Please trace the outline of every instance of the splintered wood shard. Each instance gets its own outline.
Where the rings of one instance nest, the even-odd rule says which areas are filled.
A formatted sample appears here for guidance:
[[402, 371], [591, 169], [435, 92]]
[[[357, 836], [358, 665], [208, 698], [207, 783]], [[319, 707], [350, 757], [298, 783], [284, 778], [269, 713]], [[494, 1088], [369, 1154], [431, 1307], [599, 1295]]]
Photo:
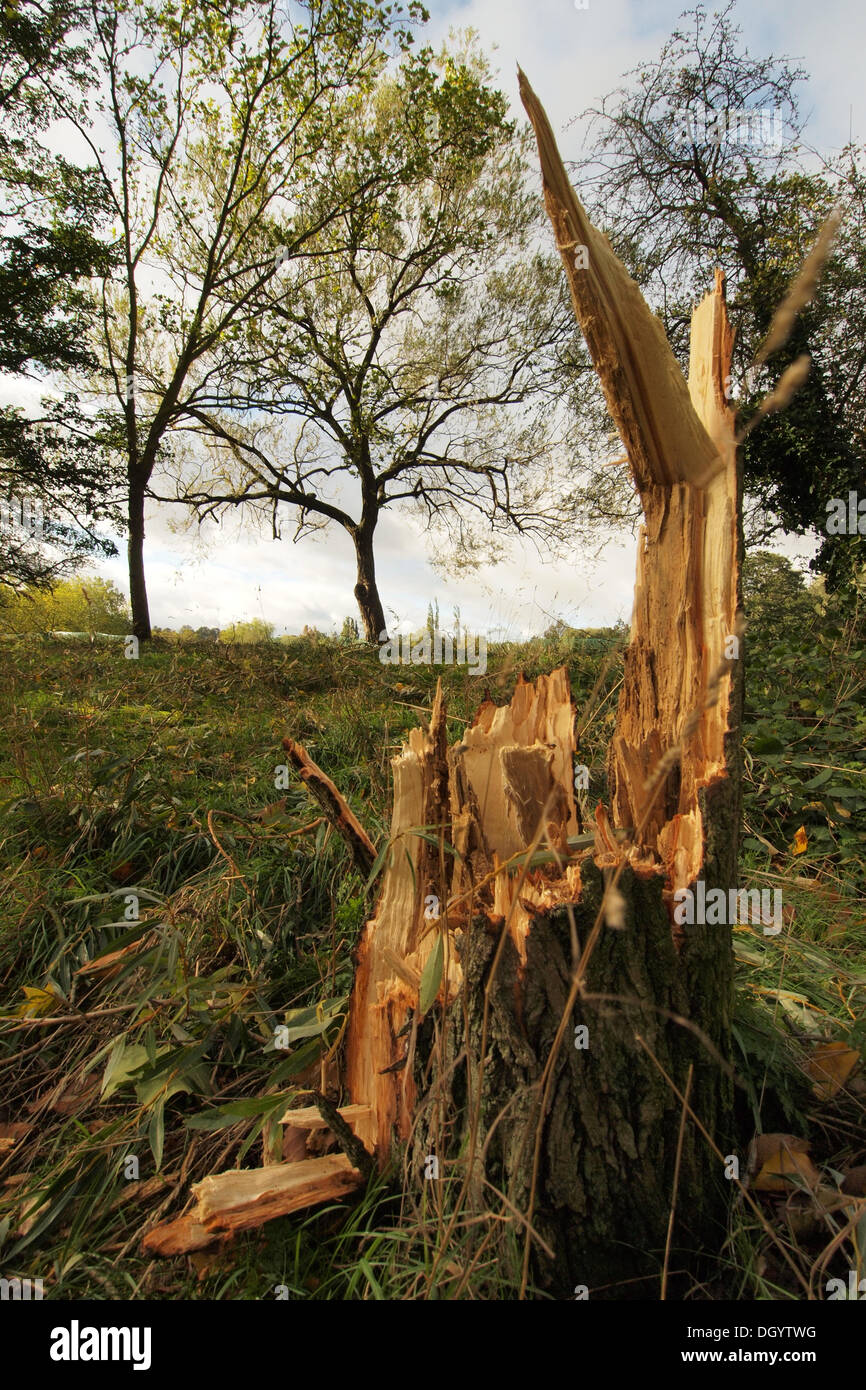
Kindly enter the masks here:
[[[520, 94], [537, 139], [545, 201], [569, 281], [574, 307], [602, 385], [610, 414], [617, 425], [641, 494], [654, 485], [706, 481], [721, 467], [717, 449], [691, 405], [688, 388], [658, 318], [648, 308], [639, 289], [613, 251], [606, 237], [591, 224], [568, 179], [546, 113], [522, 71], [518, 69]], [[587, 248], [588, 266], [575, 265], [577, 247]]]
[[[493, 874], [496, 867], [525, 851], [541, 826], [541, 842], [567, 855], [566, 839], [577, 831], [572, 776], [574, 714], [566, 671], [561, 669], [530, 683], [521, 678], [510, 703], [500, 707], [485, 700], [460, 743], [447, 750], [441, 685], [437, 690], [429, 730], [413, 730], [400, 755], [393, 759], [394, 797], [391, 836], [392, 853], [374, 918], [367, 924], [361, 942], [346, 1045], [346, 1083], [353, 1102], [370, 1105], [370, 1115], [357, 1119], [357, 1135], [385, 1161], [394, 1138], [408, 1138], [416, 1096], [411, 1064], [411, 1015], [419, 1010], [421, 977], [441, 932], [443, 940], [442, 998], [453, 999], [463, 982], [458, 955], [458, 934], [466, 928], [474, 911], [510, 917], [515, 940], [526, 930], [531, 915], [511, 895], [518, 872]], [[531, 902], [542, 890], [525, 881], [521, 896]], [[438, 905], [439, 918], [424, 917], [431, 894]], [[443, 852], [433, 843], [442, 834]]]
[[349, 1193], [362, 1184], [362, 1176], [341, 1152], [293, 1163], [276, 1164], [256, 1169], [234, 1169], [206, 1177], [191, 1187], [197, 1204], [191, 1213], [173, 1221], [160, 1223], [143, 1238], [142, 1247], [147, 1253], [166, 1256], [187, 1253], [228, 1240], [238, 1232], [256, 1228], [270, 1220]]
[[[633, 864], [662, 862], [672, 890], [690, 885], [702, 867], [706, 832], [700, 796], [714, 781], [728, 776], [726, 739], [738, 714], [739, 666], [729, 639], [738, 637], [740, 555], [737, 464], [733, 414], [725, 399], [733, 337], [726, 313], [722, 274], [693, 315], [687, 384], [657, 318], [601, 233], [593, 227], [569, 183], [545, 112], [521, 71], [520, 92], [537, 137], [545, 200], [567, 273], [575, 310], [624, 445], [646, 517], [640, 536], [631, 636], [608, 765], [614, 826], [634, 825]], [[588, 266], [575, 265], [574, 244], [588, 246]]]

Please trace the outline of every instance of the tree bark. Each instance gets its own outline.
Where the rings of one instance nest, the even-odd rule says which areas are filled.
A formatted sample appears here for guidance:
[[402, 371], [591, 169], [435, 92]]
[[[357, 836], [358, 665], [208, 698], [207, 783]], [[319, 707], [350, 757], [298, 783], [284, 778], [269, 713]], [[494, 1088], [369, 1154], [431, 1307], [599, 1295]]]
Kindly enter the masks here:
[[144, 563], [144, 490], [130, 481], [128, 517], [128, 561], [133, 633], [139, 641], [148, 641], [152, 638]]
[[384, 611], [377, 586], [373, 546], [373, 527], [361, 524], [353, 533], [357, 564], [357, 580], [354, 591], [363, 623], [365, 640], [376, 645], [382, 640], [387, 640], [387, 631]]

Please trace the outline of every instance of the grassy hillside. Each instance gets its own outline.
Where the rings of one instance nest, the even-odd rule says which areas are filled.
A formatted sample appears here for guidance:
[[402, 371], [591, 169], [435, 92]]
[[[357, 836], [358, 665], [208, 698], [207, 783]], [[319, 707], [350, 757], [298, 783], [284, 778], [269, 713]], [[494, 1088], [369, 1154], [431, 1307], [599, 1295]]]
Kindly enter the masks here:
[[[156, 644], [128, 661], [120, 644], [94, 645], [21, 637], [3, 639], [0, 699], [7, 738], [0, 767], [0, 1261], [5, 1275], [44, 1277], [46, 1296], [268, 1298], [279, 1284], [294, 1298], [509, 1297], [507, 1264], [459, 1221], [449, 1233], [448, 1258], [437, 1258], [446, 1228], [443, 1206], [418, 1209], [403, 1201], [399, 1175], [387, 1175], [341, 1207], [283, 1219], [238, 1240], [229, 1256], [154, 1262], [140, 1256], [139, 1237], [160, 1216], [181, 1212], [191, 1182], [221, 1168], [261, 1163], [263, 1145], [278, 1141], [276, 1119], [339, 1043], [352, 976], [351, 951], [375, 896], [295, 778], [281, 774], [283, 736], [291, 734], [335, 781], [375, 842], [385, 843], [390, 814], [390, 757], [431, 704], [437, 672], [429, 667], [389, 667], [363, 646], [313, 638], [258, 646]], [[832, 1096], [804, 1072], [822, 1039], [864, 1052], [866, 984], [864, 885], [866, 683], [856, 621], [839, 621], [750, 644], [743, 881], [783, 889], [785, 928], [777, 938], [747, 926], [734, 929], [739, 966], [736, 1029], [742, 1155], [756, 1129], [808, 1136], [826, 1185], [865, 1160], [863, 1088], [856, 1067]], [[578, 634], [566, 629], [544, 641], [490, 648], [485, 677], [448, 667], [443, 673], [454, 740], [485, 695], [504, 702], [516, 678], [568, 664], [577, 709], [581, 757], [591, 770], [585, 810], [605, 795], [604, 760], [621, 672], [622, 633]], [[694, 1267], [692, 1297], [796, 1297], [833, 1235], [838, 1216], [821, 1217], [791, 1182], [781, 1196], [761, 1196], [762, 1220], [733, 1193], [729, 1237], [710, 1266]], [[274, 1050], [274, 1028], [290, 1026], [290, 1050]]]

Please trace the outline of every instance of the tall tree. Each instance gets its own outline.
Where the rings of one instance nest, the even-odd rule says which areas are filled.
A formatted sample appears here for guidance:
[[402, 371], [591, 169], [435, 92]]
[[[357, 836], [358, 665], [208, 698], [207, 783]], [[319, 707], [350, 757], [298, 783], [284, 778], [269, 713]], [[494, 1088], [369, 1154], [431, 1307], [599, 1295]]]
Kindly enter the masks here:
[[[730, 3], [710, 16], [702, 5], [686, 13], [657, 58], [627, 75], [631, 80], [590, 112], [593, 154], [577, 166], [593, 214], [661, 317], [681, 364], [687, 363], [689, 312], [712, 264], [723, 267], [736, 338], [729, 391], [746, 423], [769, 386], [802, 354], [811, 356], [811, 376], [788, 410], [768, 417], [749, 436], [744, 447], [744, 476], [751, 535], [761, 541], [777, 530], [817, 530], [825, 538], [816, 564], [831, 571], [848, 566], [861, 544], [853, 538], [836, 539], [825, 535], [826, 502], [862, 482], [864, 467], [862, 420], [864, 401], [862, 347], [866, 325], [862, 239], [862, 179], [852, 150], [836, 166], [807, 170], [800, 161], [803, 125], [798, 113], [797, 87], [806, 74], [783, 58], [751, 56], [743, 46]], [[803, 310], [786, 344], [755, 372], [750, 370], [776, 310], [833, 204], [841, 201], [852, 224], [838, 240], [816, 302]], [[614, 479], [605, 469], [596, 481], [609, 501]], [[634, 504], [624, 486], [618, 496], [626, 509]]]
[[498, 553], [502, 536], [522, 532], [549, 546], [571, 540], [573, 527], [567, 482], [570, 458], [553, 392], [567, 353], [589, 369], [552, 256], [538, 249], [539, 208], [527, 176], [524, 140], [506, 118], [506, 99], [491, 87], [485, 62], [472, 43], [459, 52], [410, 56], [355, 105], [351, 127], [343, 133], [307, 214], [321, 226], [301, 258], [273, 280], [254, 287], [259, 310], [232, 345], [232, 358], [210, 362], [195, 406], [203, 437], [211, 441], [211, 470], [182, 485], [180, 495], [203, 515], [236, 505], [269, 509], [275, 536], [287, 506], [297, 518], [296, 536], [332, 522], [352, 539], [357, 565], [355, 592], [367, 641], [379, 641], [387, 627], [375, 569], [374, 536], [382, 511], [399, 504], [414, 508], [453, 562], [468, 564]]
[[[96, 366], [87, 338], [93, 312], [88, 279], [108, 269], [112, 258], [105, 227], [106, 205], [93, 170], [71, 162], [45, 147], [44, 132], [65, 103], [83, 103], [94, 76], [84, 29], [87, 17], [80, 0], [23, 0], [0, 10], [0, 375], [18, 395], [35, 380], [46, 388], [53, 373]], [[97, 465], [91, 446], [82, 444], [81, 429], [91, 430], [92, 422], [83, 420], [74, 393], [44, 397], [41, 414], [14, 405], [0, 408], [0, 491], [7, 513], [0, 534], [0, 583], [7, 587], [50, 583], [93, 552], [114, 553], [114, 546], [91, 529], [95, 518], [113, 515], [103, 459]]]
[[[172, 433], [195, 413], [195, 368], [203, 357], [237, 338], [263, 284], [275, 274], [275, 246], [264, 243], [259, 228], [268, 221], [287, 259], [300, 254], [319, 228], [299, 211], [326, 144], [336, 139], [340, 105], [382, 68], [391, 39], [398, 48], [410, 40], [397, 21], [400, 10], [377, 0], [310, 0], [283, 13], [275, 0], [226, 0], [221, 6], [164, 1], [133, 10], [112, 0], [89, 0], [102, 88], [97, 110], [106, 138], [98, 141], [84, 115], [68, 100], [62, 110], [88, 143], [119, 234], [119, 267], [104, 278], [101, 294], [101, 331], [96, 347], [101, 368], [110, 381], [126, 479], [130, 593], [135, 635], [146, 641], [151, 631], [144, 565], [145, 501], [155, 468], [170, 457]], [[413, 2], [409, 14], [424, 13]]]

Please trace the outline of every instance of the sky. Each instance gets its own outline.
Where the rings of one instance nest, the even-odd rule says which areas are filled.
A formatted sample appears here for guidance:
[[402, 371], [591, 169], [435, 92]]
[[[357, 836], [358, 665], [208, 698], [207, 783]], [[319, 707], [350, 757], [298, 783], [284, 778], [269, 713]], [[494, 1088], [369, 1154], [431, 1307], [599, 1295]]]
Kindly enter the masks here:
[[[350, 538], [338, 528], [292, 545], [290, 527], [281, 541], [240, 529], [235, 519], [206, 528], [177, 529], [180, 511], [154, 503], [147, 517], [146, 563], [152, 622], [158, 626], [223, 626], [243, 619], [264, 618], [279, 632], [298, 632], [306, 623], [326, 632], [356, 611], [354, 558]], [[657, 56], [689, 0], [425, 0], [431, 18], [425, 35], [437, 48], [453, 28], [476, 28], [515, 114], [524, 117], [517, 93], [516, 67], [519, 62], [545, 106], [566, 162], [582, 155], [583, 128], [576, 116], [618, 85], [628, 69]], [[579, 548], [565, 560], [552, 561], [516, 537], [505, 562], [447, 580], [430, 565], [427, 539], [415, 521], [397, 512], [385, 512], [377, 529], [377, 576], [389, 623], [405, 628], [422, 626], [429, 602], [437, 599], [443, 624], [458, 606], [463, 624], [493, 640], [537, 634], [559, 617], [576, 626], [597, 626], [630, 619], [637, 540], [628, 532], [612, 535], [600, 555]], [[741, 0], [735, 13], [750, 53], [798, 59], [811, 78], [799, 89], [808, 142], [828, 153], [865, 136], [862, 70], [866, 41], [866, 8], [849, 0], [762, 0]], [[126, 591], [125, 555], [122, 542], [119, 556], [95, 568]], [[775, 547], [793, 558], [807, 559], [815, 550], [812, 542], [791, 538]]]

